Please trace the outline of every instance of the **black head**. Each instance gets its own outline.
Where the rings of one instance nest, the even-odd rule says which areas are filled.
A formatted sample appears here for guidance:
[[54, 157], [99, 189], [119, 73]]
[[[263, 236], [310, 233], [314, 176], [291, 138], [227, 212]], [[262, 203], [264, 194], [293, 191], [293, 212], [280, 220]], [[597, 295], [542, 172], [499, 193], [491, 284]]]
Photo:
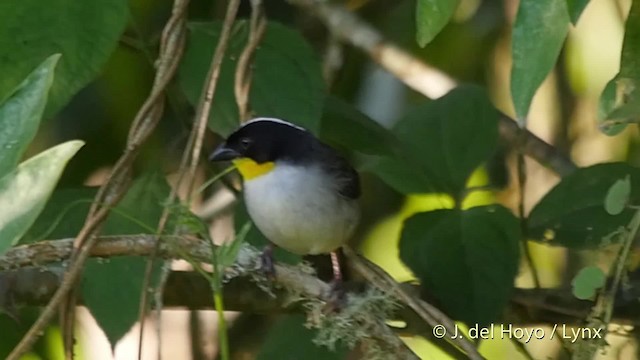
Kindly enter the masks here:
[[210, 156], [211, 161], [233, 160], [239, 158], [249, 158], [258, 163], [273, 162], [279, 160], [288, 160], [295, 161], [301, 158], [311, 150], [316, 140], [311, 133], [296, 125], [274, 118], [257, 118], [248, 122], [233, 133]]

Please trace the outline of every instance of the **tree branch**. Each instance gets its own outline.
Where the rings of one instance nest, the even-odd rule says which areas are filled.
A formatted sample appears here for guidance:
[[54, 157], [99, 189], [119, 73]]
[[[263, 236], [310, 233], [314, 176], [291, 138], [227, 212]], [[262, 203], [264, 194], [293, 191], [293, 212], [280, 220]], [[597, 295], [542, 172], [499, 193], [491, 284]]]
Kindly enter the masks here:
[[[404, 82], [407, 86], [428, 97], [435, 98], [442, 96], [456, 86], [456, 81], [443, 72], [428, 65], [413, 55], [385, 39], [382, 34], [359, 18], [343, 6], [331, 3], [324, 0], [286, 0], [291, 4], [304, 8], [321, 20], [334, 36], [365, 52], [372, 60]], [[571, 160], [555, 148], [527, 130], [524, 135], [524, 145], [518, 126], [514, 120], [505, 115], [500, 118], [500, 136], [513, 148], [523, 148], [524, 153], [563, 176], [567, 175], [577, 168]]]
[[[387, 313], [383, 311], [351, 311], [327, 312], [327, 299], [331, 291], [330, 286], [316, 277], [313, 271], [306, 264], [294, 265], [275, 264], [276, 277], [272, 282], [266, 279], [261, 269], [260, 252], [249, 246], [244, 246], [240, 250], [235, 263], [224, 273], [225, 285], [224, 293], [226, 308], [255, 312], [304, 310], [307, 314], [311, 325], [322, 331], [332, 331], [335, 335], [356, 334], [355, 328], [366, 328], [367, 336], [356, 340], [366, 347], [388, 354], [395, 354], [400, 359], [419, 359], [416, 355], [401, 341], [385, 323]], [[74, 239], [61, 239], [24, 245], [13, 248], [0, 257], [0, 289], [5, 289], [5, 294], [0, 293], [0, 304], [6, 303], [5, 298], [29, 304], [38, 304], [49, 299], [48, 295], [53, 295], [63, 280], [56, 270], [48, 270], [47, 265], [65, 261], [72, 252]], [[157, 255], [166, 258], [181, 258], [197, 262], [211, 262], [211, 246], [208, 242], [188, 236], [164, 237], [156, 249], [157, 239], [152, 235], [131, 235], [127, 236], [101, 236], [91, 250], [91, 256], [97, 257], [128, 256], [146, 256], [158, 250]], [[164, 292], [163, 301], [173, 306], [202, 307], [211, 306], [211, 289], [207, 281], [194, 274], [172, 275], [170, 288]], [[385, 309], [394, 307], [394, 300], [379, 293], [374, 294], [366, 293], [350, 295], [346, 310], [352, 305], [360, 308]], [[340, 335], [330, 337], [334, 339], [341, 339]], [[339, 324], [334, 329], [332, 324]], [[348, 329], [343, 324], [350, 324]], [[18, 287], [11, 285], [22, 284]], [[184, 281], [187, 276], [190, 280]]]
[[[276, 287], [266, 288], [260, 270], [257, 250], [250, 247], [243, 247], [236, 262], [225, 275], [225, 303], [230, 310], [264, 313], [302, 311], [301, 302], [293, 301], [287, 293], [303, 294], [305, 298], [323, 299], [329, 290], [329, 285], [320, 280], [305, 266], [276, 265]], [[53, 294], [63, 279], [63, 270], [56, 264], [65, 261], [71, 253], [73, 239], [61, 239], [13, 247], [0, 257], [0, 289], [7, 289], [6, 284], [16, 283], [8, 288], [18, 304], [33, 305], [44, 305]], [[516, 288], [511, 298], [509, 313], [519, 313], [518, 319], [506, 319], [515, 324], [563, 323], [578, 324], [589, 314], [593, 301], [575, 299], [570, 289], [524, 289]], [[167, 307], [211, 308], [211, 289], [206, 279], [195, 273], [187, 272], [172, 272], [164, 296]], [[147, 256], [153, 251], [155, 240], [153, 235], [129, 235], [125, 236], [104, 236], [99, 238], [90, 255], [98, 258], [120, 256]], [[210, 246], [207, 242], [191, 237], [182, 236], [167, 239], [160, 244], [159, 256], [169, 259], [188, 257], [193, 261], [210, 262]], [[640, 326], [640, 311], [633, 293], [640, 289], [637, 279], [630, 279], [630, 288], [627, 293], [617, 293], [612, 323]], [[406, 314], [405, 310], [399, 309], [396, 314]], [[265, 296], [265, 290], [272, 292], [272, 296]], [[419, 331], [408, 330], [413, 334]], [[4, 294], [0, 293], [0, 301]]]

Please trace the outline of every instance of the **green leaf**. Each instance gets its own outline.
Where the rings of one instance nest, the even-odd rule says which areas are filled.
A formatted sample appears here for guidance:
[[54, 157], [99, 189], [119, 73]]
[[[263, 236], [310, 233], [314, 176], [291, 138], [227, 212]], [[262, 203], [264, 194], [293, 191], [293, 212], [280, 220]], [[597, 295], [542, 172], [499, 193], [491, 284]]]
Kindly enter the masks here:
[[513, 27], [512, 50], [513, 62], [511, 72], [511, 93], [517, 116], [519, 120], [525, 119], [535, 93], [555, 64], [567, 34], [569, 26], [569, 18], [566, 2], [561, 0], [521, 0]]
[[401, 259], [417, 276], [426, 292], [436, 297], [440, 304], [451, 316], [468, 324], [487, 324], [498, 319], [508, 301], [518, 269], [519, 261], [519, 244], [520, 234], [518, 220], [504, 207], [497, 205], [471, 208], [467, 210], [439, 210], [416, 214], [405, 222], [399, 246]]
[[417, 29], [416, 38], [419, 46], [424, 47], [439, 33], [450, 20], [459, 4], [460, 0], [418, 0], [416, 10], [416, 23]]
[[404, 193], [419, 192], [446, 192], [458, 197], [464, 189], [466, 182], [473, 171], [490, 157], [495, 148], [498, 137], [498, 122], [499, 114], [492, 105], [481, 88], [474, 86], [460, 86], [441, 98], [425, 103], [412, 111], [397, 123], [393, 130], [402, 147], [394, 157], [382, 157], [377, 164], [373, 166], [373, 171], [394, 188]]
[[81, 229], [85, 221], [92, 202], [97, 192], [98, 187], [83, 187], [75, 188], [57, 189], [53, 192], [44, 209], [33, 224], [27, 233], [20, 239], [20, 243], [31, 243], [42, 240], [59, 239], [67, 238], [76, 236]]
[[580, 270], [580, 271], [573, 279], [571, 283], [572, 285], [572, 291], [574, 296], [579, 299], [584, 300], [592, 299], [596, 294], [598, 289], [602, 288], [605, 284], [606, 280], [606, 275], [601, 269], [595, 266], [589, 266]]
[[631, 192], [631, 184], [630, 177], [626, 175], [626, 177], [615, 182], [609, 189], [605, 198], [604, 206], [607, 213], [613, 215], [617, 215], [623, 212], [629, 200]]
[[[3, 335], [0, 339], [0, 358], [7, 359], [9, 355], [26, 334], [31, 326], [38, 318], [40, 314], [40, 309], [33, 307], [22, 307], [18, 311], [17, 317], [19, 321], [12, 317], [0, 313], [0, 329], [11, 329], [11, 331], [3, 331]], [[21, 357], [20, 360], [47, 359], [57, 359], [64, 358], [63, 354], [60, 355], [55, 352], [55, 347], [51, 346], [51, 332], [59, 332], [54, 326], [46, 328], [44, 336], [39, 337], [35, 344], [31, 348], [31, 352]]]
[[630, 202], [640, 201], [640, 169], [632, 167], [624, 163], [606, 163], [579, 169], [562, 179], [532, 210], [528, 219], [528, 235], [536, 240], [572, 248], [595, 248], [605, 244], [610, 241], [608, 235], [629, 223], [633, 214], [632, 210], [626, 209], [616, 215], [608, 214], [603, 205], [612, 185], [621, 179], [629, 177], [631, 184]]
[[572, 24], [576, 25], [578, 21], [581, 14], [588, 4], [590, 0], [566, 0], [567, 2], [567, 6], [570, 16]]
[[347, 358], [348, 350], [344, 347], [331, 351], [323, 347], [319, 347], [312, 342], [315, 337], [316, 331], [309, 329], [304, 326], [305, 322], [304, 316], [299, 314], [282, 316], [269, 331], [268, 336], [263, 344], [257, 357], [258, 360], [296, 360], [300, 359], [319, 360], [341, 360]]
[[[118, 340], [129, 331], [132, 325], [138, 320], [139, 312], [139, 307], [147, 258], [127, 256], [108, 259], [89, 259], [83, 274], [81, 293], [86, 305], [109, 340], [113, 349]], [[170, 187], [161, 175], [156, 173], [151, 173], [137, 179], [118, 206], [117, 211], [113, 211], [104, 225], [103, 234], [110, 235], [154, 233], [163, 209], [162, 204], [166, 199], [170, 191]], [[150, 287], [155, 288], [161, 269], [162, 261], [157, 261], [152, 271]]]
[[628, 124], [640, 122], [640, 8], [640, 2], [633, 0], [625, 26], [625, 33], [620, 65], [620, 71], [606, 86], [601, 96], [599, 106], [599, 127], [606, 135], [615, 135], [624, 129]]
[[56, 74], [47, 105], [46, 116], [52, 115], [68, 102], [71, 97], [95, 78], [115, 48], [128, 20], [128, 0], [104, 0], [82, 1], [55, 0], [47, 1], [45, 8], [41, 0], [22, 0], [20, 1], [0, 1], [0, 21], [3, 29], [0, 33], [0, 48], [4, 50], [0, 60], [0, 99], [4, 98], [29, 72], [50, 55], [58, 53], [63, 55], [56, 70]]
[[[256, 51], [253, 67], [253, 78], [250, 93], [249, 103], [256, 116], [278, 117], [300, 125], [315, 133], [319, 130], [325, 91], [320, 64], [311, 47], [298, 32], [278, 23], [269, 22], [263, 39]], [[239, 126], [238, 110], [233, 89], [237, 61], [248, 39], [249, 25], [247, 21], [238, 21], [233, 28], [228, 50], [222, 66], [219, 81], [215, 93], [208, 126], [214, 131], [225, 137]], [[181, 86], [191, 104], [196, 105], [199, 101], [211, 58], [221, 31], [221, 22], [213, 23], [192, 23], [188, 48], [179, 70]]]
[[[132, 256], [124, 256], [105, 259], [89, 259], [86, 264], [81, 288], [83, 300], [100, 327], [107, 337], [113, 349], [118, 341], [128, 332], [138, 319], [139, 311], [139, 306], [146, 264], [146, 258]], [[151, 286], [155, 287], [158, 281], [162, 263], [157, 261], [152, 271]]]
[[614, 76], [606, 85], [600, 97], [598, 107], [598, 128], [605, 134], [611, 136], [617, 135], [625, 129], [629, 123], [634, 121], [634, 119], [609, 119], [609, 115], [616, 109], [616, 102], [617, 80]]
[[69, 141], [49, 149], [20, 164], [17, 168], [0, 179], [0, 254], [4, 253], [8, 248], [15, 244], [34, 222], [44, 207], [60, 176], [66, 164], [84, 144], [82, 141]]
[[328, 96], [325, 101], [320, 131], [320, 138], [325, 141], [332, 144], [336, 144], [350, 150], [370, 155], [392, 155], [398, 144], [393, 134], [378, 123], [343, 100], [334, 96]]
[[231, 266], [235, 263], [238, 254], [244, 243], [247, 236], [253, 225], [251, 221], [247, 221], [240, 229], [233, 241], [220, 244], [216, 249], [217, 253], [217, 257], [216, 258], [220, 267], [220, 268], [224, 269]]
[[60, 56], [54, 55], [48, 58], [42, 63], [19, 85], [13, 90], [9, 96], [0, 106], [0, 155], [0, 178], [17, 166], [26, 148], [31, 142], [37, 131], [47, 100], [49, 90], [53, 81], [54, 69]]

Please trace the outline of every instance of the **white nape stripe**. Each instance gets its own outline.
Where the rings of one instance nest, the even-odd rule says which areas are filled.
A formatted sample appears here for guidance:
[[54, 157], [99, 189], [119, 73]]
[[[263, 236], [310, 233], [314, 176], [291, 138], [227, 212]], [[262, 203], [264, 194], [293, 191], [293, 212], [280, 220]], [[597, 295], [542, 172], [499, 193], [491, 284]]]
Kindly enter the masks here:
[[289, 126], [293, 127], [302, 131], [308, 131], [302, 127], [299, 126], [284, 120], [276, 118], [263, 117], [259, 117], [250, 120], [244, 123], [242, 126], [243, 127], [252, 123], [258, 122], [265, 121], [283, 124]]

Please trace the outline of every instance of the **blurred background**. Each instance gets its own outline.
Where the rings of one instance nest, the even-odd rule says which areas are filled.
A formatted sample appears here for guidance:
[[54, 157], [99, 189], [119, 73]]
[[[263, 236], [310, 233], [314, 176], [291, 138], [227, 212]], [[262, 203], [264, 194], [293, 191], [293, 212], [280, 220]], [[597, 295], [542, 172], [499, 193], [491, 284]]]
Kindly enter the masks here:
[[[629, 127], [620, 135], [608, 137], [597, 129], [598, 100], [605, 85], [618, 72], [625, 20], [631, 0], [591, 0], [576, 26], [572, 27], [557, 64], [535, 96], [528, 122], [529, 130], [571, 157], [581, 167], [601, 162], [627, 160], [636, 166], [640, 162], [636, 127]], [[99, 78], [84, 89], [59, 114], [45, 122], [31, 150], [34, 154], [56, 143], [71, 139], [83, 139], [88, 144], [71, 162], [59, 186], [98, 185], [121, 153], [130, 123], [149, 92], [154, 73], [153, 54], [171, 7], [170, 0], [131, 0], [131, 21], [116, 51], [111, 57]], [[488, 89], [495, 107], [514, 118], [509, 88], [511, 27], [518, 5], [518, 0], [462, 0], [450, 24], [425, 48], [418, 47], [415, 40], [415, 0], [342, 0], [345, 6], [383, 33], [388, 39], [459, 82], [479, 84]], [[406, 197], [396, 192], [377, 178], [365, 172], [363, 176], [364, 190], [364, 220], [353, 245], [400, 281], [410, 281], [414, 276], [399, 262], [397, 244], [403, 219], [418, 211], [442, 207], [448, 201], [432, 194]], [[385, 127], [391, 127], [407, 110], [425, 99], [371, 61], [365, 54], [349, 46], [337, 46], [341, 65], [330, 74], [330, 92], [348, 101]], [[212, 359], [216, 357], [215, 316], [213, 311], [163, 310], [161, 350], [165, 359]], [[153, 138], [143, 152], [139, 167], [162, 167], [167, 174], [175, 171], [195, 113], [174, 85], [168, 110]], [[571, 252], [536, 244], [531, 252], [543, 287], [566, 287], [575, 272], [584, 262], [597, 260], [599, 255], [589, 252]], [[234, 359], [254, 359], [269, 334], [276, 331], [277, 316], [228, 313], [231, 324], [231, 343]], [[496, 165], [474, 175], [472, 182], [485, 185], [488, 178], [501, 179], [502, 189], [497, 195], [482, 193], [467, 201], [478, 203], [498, 201], [515, 210], [517, 206], [517, 185], [514, 181], [514, 153], [505, 148], [494, 159]], [[281, 0], [265, 1], [267, 17], [300, 29], [322, 59], [327, 53], [327, 32], [318, 20]], [[81, 308], [78, 331], [82, 358], [111, 359], [108, 342], [87, 311]], [[530, 209], [560, 178], [528, 158], [527, 167], [526, 209]], [[481, 352], [489, 359], [525, 359], [525, 355], [513, 342], [506, 340], [482, 341]], [[226, 7], [226, 1], [193, 0], [189, 11], [191, 20], [222, 19]], [[609, 339], [610, 349], [598, 358], [635, 358], [637, 343], [623, 331], [621, 335], [612, 335]], [[535, 359], [561, 359], [569, 357], [558, 341], [543, 340], [524, 345]], [[138, 326], [114, 347], [115, 359], [131, 359], [136, 355]], [[234, 227], [230, 209], [211, 224], [216, 240], [228, 239]], [[447, 359], [437, 348], [418, 338], [405, 338], [423, 359]], [[145, 332], [145, 359], [156, 359], [157, 337], [151, 322]], [[50, 345], [43, 353], [45, 358], [62, 358], [56, 330], [51, 329], [46, 340]], [[522, 267], [516, 286], [529, 287], [533, 286], [528, 268]], [[239, 17], [249, 17], [248, 2], [243, 2]], [[230, 194], [216, 195], [221, 203], [230, 202]], [[320, 359], [322, 355], [309, 354], [307, 359]], [[177, 262], [176, 268], [187, 266]]]

